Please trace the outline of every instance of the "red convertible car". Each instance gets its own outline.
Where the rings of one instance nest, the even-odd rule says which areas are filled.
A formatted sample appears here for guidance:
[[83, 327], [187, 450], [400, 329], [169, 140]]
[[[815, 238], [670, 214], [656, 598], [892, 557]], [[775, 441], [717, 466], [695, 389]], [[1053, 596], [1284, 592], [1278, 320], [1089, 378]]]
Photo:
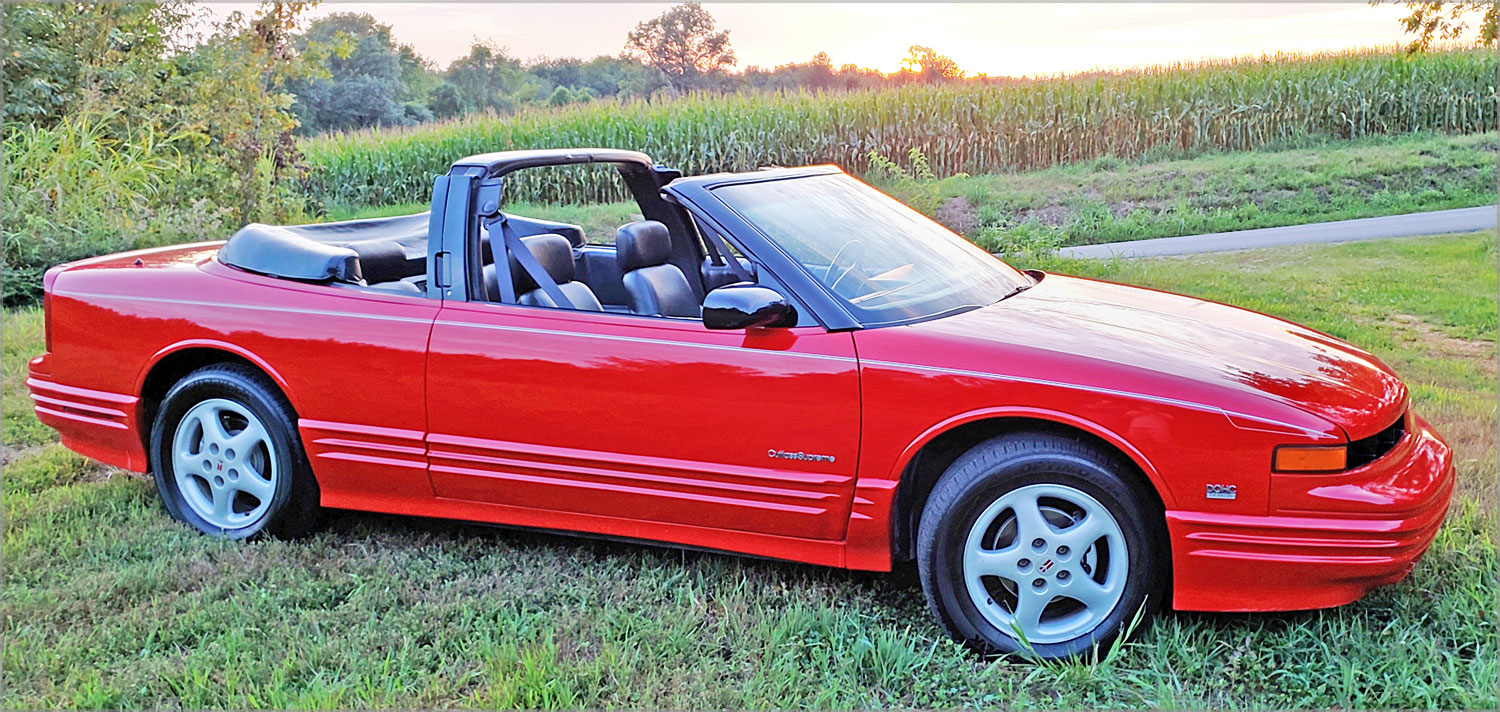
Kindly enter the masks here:
[[[1405, 577], [1437, 533], [1455, 481], [1450, 450], [1412, 408], [1404, 383], [1374, 355], [1308, 328], [1218, 303], [1115, 284], [1014, 268], [832, 166], [686, 178], [630, 150], [585, 149], [494, 153], [462, 159], [435, 181], [430, 214], [294, 227], [249, 225], [225, 241], [134, 252], [57, 266], [46, 274], [46, 352], [29, 364], [35, 411], [73, 450], [127, 470], [152, 472], [168, 513], [214, 537], [291, 536], [310, 528], [323, 507], [545, 528], [882, 572], [913, 560], [934, 614], [955, 637], [982, 653], [1077, 654], [1116, 636], [1133, 617], [1161, 606], [1200, 611], [1268, 611], [1338, 606]], [[586, 244], [580, 227], [503, 212], [506, 178], [519, 169], [588, 163], [615, 169], [645, 218], [620, 227], [613, 245]]]

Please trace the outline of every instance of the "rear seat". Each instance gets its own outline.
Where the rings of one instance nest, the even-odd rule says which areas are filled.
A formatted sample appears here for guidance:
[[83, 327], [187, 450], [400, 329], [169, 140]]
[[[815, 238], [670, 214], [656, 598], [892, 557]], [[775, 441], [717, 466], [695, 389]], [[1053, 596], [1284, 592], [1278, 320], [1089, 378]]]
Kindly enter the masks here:
[[409, 277], [417, 276], [410, 273], [412, 264], [407, 258], [403, 247], [398, 243], [388, 240], [369, 240], [338, 245], [354, 251], [358, 257], [360, 273], [367, 285], [374, 288], [400, 292], [421, 293], [422, 291], [416, 284], [405, 280]]

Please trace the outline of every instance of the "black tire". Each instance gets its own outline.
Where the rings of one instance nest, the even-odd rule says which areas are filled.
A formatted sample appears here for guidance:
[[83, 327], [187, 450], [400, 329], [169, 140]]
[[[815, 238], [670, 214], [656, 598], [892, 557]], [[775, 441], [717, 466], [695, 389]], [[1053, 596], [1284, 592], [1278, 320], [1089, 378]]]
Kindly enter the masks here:
[[[1078, 656], [1098, 646], [1101, 650], [1114, 641], [1139, 613], [1146, 618], [1160, 606], [1168, 585], [1167, 548], [1158, 506], [1122, 457], [1075, 438], [1044, 432], [1021, 432], [994, 437], [972, 448], [948, 468], [931, 491], [919, 521], [916, 552], [921, 583], [932, 611], [953, 637], [983, 655], [1012, 654], [1058, 660]], [[1023, 641], [1015, 635], [1017, 628], [1003, 629], [986, 617], [964, 577], [965, 551], [979, 518], [1010, 493], [1030, 485], [1060, 486], [1081, 492], [1109, 511], [1123, 536], [1128, 568], [1123, 571], [1123, 592], [1111, 612], [1088, 631], [1068, 639], [1045, 642]], [[1005, 585], [1018, 602], [1022, 579], [1042, 587], [1063, 582], [1034, 580], [1047, 571], [1034, 562], [1030, 580], [1018, 573], [1012, 580], [981, 579], [988, 588], [993, 582]], [[1085, 623], [1108, 603], [1092, 608], [1063, 596], [1063, 608], [1083, 606]], [[1019, 547], [1020, 524], [1013, 525]], [[1054, 610], [1051, 603], [1043, 603], [1043, 611]], [[1081, 565], [1085, 552], [1076, 552]], [[1050, 554], [1036, 554], [1038, 561]], [[1082, 583], [1077, 577], [1068, 584]], [[1104, 566], [1095, 561], [1102, 574]]]
[[[150, 437], [151, 467], [165, 508], [171, 516], [212, 536], [230, 539], [246, 539], [268, 534], [283, 538], [293, 538], [306, 533], [316, 525], [320, 512], [320, 494], [297, 431], [295, 413], [282, 394], [262, 373], [246, 365], [225, 363], [203, 367], [182, 378], [168, 392], [157, 409]], [[195, 406], [218, 398], [248, 410], [259, 420], [274, 447], [262, 451], [274, 464], [277, 473], [269, 503], [262, 513], [241, 526], [227, 527], [211, 523], [189, 505], [174, 470], [173, 439], [183, 418]]]

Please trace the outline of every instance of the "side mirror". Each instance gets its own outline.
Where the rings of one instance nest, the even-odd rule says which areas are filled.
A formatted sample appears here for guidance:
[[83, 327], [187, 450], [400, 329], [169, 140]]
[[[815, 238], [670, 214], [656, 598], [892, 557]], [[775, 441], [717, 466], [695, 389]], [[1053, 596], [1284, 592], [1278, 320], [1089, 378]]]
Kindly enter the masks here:
[[742, 282], [713, 289], [705, 297], [702, 314], [704, 324], [708, 329], [723, 330], [733, 330], [757, 327], [788, 327], [796, 324], [796, 309], [779, 293], [772, 289], [747, 282]]

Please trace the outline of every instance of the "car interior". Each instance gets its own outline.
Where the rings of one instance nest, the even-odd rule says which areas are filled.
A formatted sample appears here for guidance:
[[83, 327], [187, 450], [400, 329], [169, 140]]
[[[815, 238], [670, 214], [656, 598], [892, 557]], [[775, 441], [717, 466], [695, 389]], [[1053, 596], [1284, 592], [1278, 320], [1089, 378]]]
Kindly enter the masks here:
[[[697, 319], [701, 312], [701, 299], [681, 269], [671, 262], [672, 250], [670, 233], [664, 224], [650, 219], [629, 223], [618, 228], [615, 246], [585, 244], [578, 226], [550, 224], [533, 219], [506, 216], [513, 229], [520, 231], [543, 229], [551, 230], [519, 237], [520, 244], [535, 257], [575, 309]], [[558, 307], [513, 253], [509, 254], [510, 274], [518, 304]], [[501, 302], [501, 271], [493, 261], [499, 242], [489, 230], [483, 232], [483, 275], [487, 299]]]
[[[733, 244], [707, 226], [698, 225], [684, 209], [656, 196], [638, 195], [641, 213], [661, 218], [635, 220], [616, 229], [613, 244], [589, 244], [580, 225], [502, 212], [480, 220], [479, 247], [483, 299], [500, 303], [510, 298], [523, 305], [695, 320], [701, 318], [703, 298], [708, 291], [736, 282], [760, 282], [755, 264], [741, 255]], [[249, 225], [237, 232], [219, 252], [219, 261], [253, 272], [294, 279], [325, 282], [338, 287], [419, 296], [428, 295], [427, 282], [430, 212], [412, 215], [297, 226]], [[496, 264], [495, 255], [506, 255], [505, 263]]]
[[[519, 242], [553, 280], [574, 309], [664, 317], [699, 319], [703, 292], [742, 280], [726, 263], [704, 256], [699, 273], [700, 287], [696, 290], [686, 274], [673, 260], [673, 239], [666, 225], [655, 220], [640, 220], [619, 227], [613, 245], [589, 245], [580, 226], [516, 215], [501, 217], [519, 237]], [[220, 261], [250, 271], [288, 278], [324, 281], [344, 287], [422, 296], [426, 294], [429, 212], [407, 216], [296, 226], [250, 225], [235, 234], [220, 252]], [[516, 256], [504, 250], [498, 235], [482, 228], [480, 238], [485, 298], [501, 302], [500, 271], [494, 261], [495, 253], [508, 254], [509, 272], [517, 303], [530, 306], [559, 307]], [[746, 274], [755, 275], [754, 264], [733, 254]]]

